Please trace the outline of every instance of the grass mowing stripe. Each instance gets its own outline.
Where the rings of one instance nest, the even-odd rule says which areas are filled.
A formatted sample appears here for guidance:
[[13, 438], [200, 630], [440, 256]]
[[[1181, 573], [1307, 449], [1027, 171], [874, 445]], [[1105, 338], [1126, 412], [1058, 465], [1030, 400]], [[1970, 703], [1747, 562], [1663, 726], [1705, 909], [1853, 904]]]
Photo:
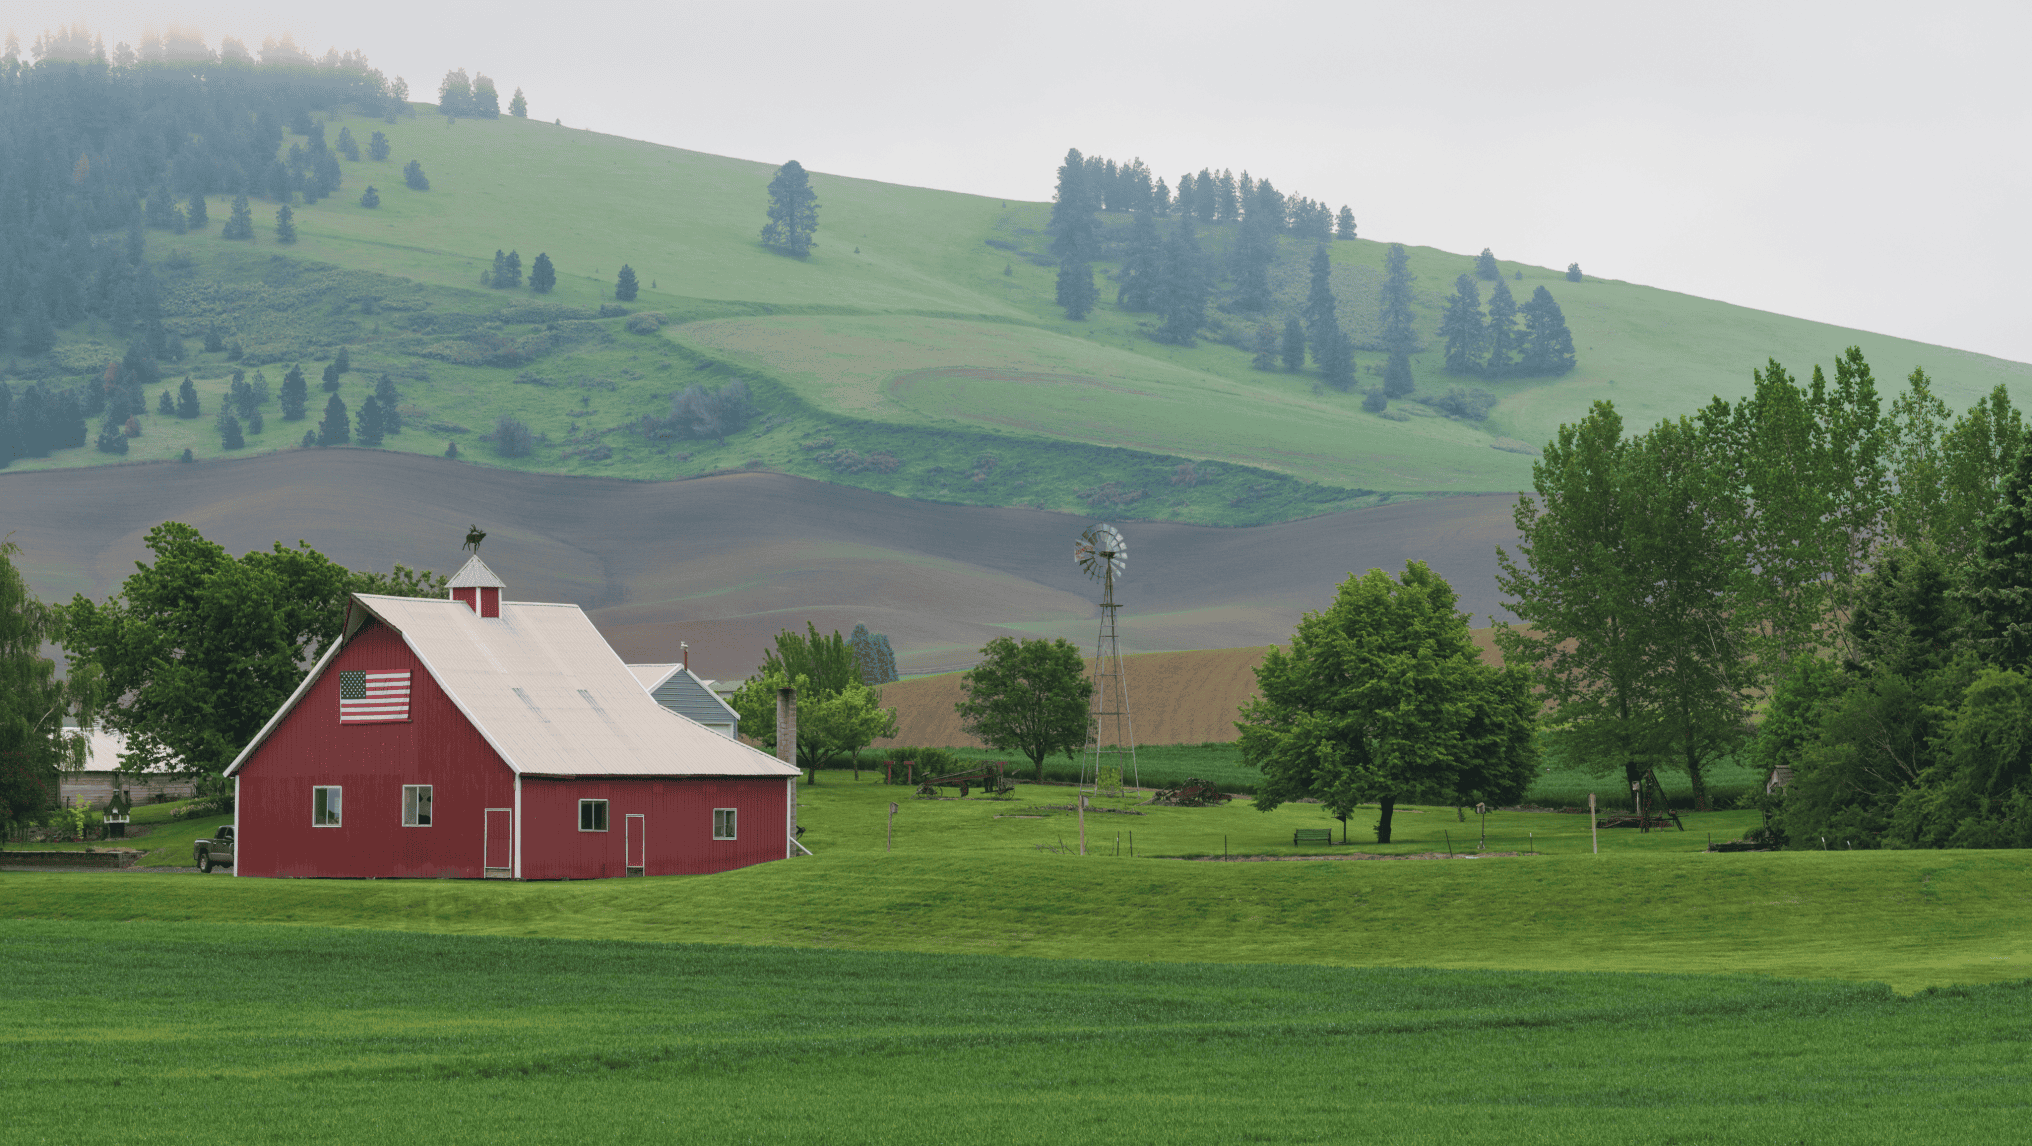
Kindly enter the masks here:
[[[14, 1141], [72, 1141], [75, 1122], [60, 1102], [36, 1101], [58, 1087], [91, 1089], [95, 1118], [149, 1125], [160, 1140], [376, 1141], [766, 1139], [810, 1142], [1339, 1141], [1351, 1134], [1409, 1143], [1698, 1141], [1953, 1142], [2008, 1132], [2032, 1096], [2024, 1066], [2032, 993], [2026, 983], [1899, 997], [1876, 985], [1746, 978], [1123, 963], [396, 934], [262, 925], [0, 922], [0, 945], [15, 976], [0, 1009], [0, 1086]], [[201, 968], [201, 974], [107, 976], [89, 999], [77, 992], [79, 959], [87, 953], [107, 966]], [[142, 1013], [175, 1018], [146, 1040], [104, 1018]]]

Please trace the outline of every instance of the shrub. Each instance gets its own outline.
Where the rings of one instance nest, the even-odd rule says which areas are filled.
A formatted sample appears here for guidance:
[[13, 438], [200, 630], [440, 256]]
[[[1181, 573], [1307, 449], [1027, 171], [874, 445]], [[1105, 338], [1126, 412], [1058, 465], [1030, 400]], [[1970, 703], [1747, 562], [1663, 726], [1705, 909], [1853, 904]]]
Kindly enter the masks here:
[[656, 333], [667, 321], [666, 316], [659, 312], [640, 312], [629, 318], [626, 327], [630, 332], [645, 335]]
[[1479, 389], [1456, 386], [1448, 389], [1433, 405], [1441, 411], [1451, 416], [1465, 420], [1480, 421], [1485, 419], [1498, 400], [1494, 394]]
[[1387, 408], [1388, 400], [1383, 390], [1379, 388], [1372, 388], [1366, 392], [1362, 405], [1363, 410], [1374, 413], [1383, 413]]
[[532, 432], [524, 422], [512, 416], [503, 414], [499, 417], [492, 437], [497, 451], [502, 457], [523, 457], [529, 455], [533, 449], [534, 439]]

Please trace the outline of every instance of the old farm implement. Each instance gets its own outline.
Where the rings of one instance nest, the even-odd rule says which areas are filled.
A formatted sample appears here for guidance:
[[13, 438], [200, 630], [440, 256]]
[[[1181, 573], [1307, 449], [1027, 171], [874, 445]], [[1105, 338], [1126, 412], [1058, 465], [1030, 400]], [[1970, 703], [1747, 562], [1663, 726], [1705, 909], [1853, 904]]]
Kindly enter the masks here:
[[972, 788], [978, 786], [989, 796], [1000, 796], [1013, 792], [1016, 785], [1004, 775], [1004, 762], [995, 761], [950, 774], [926, 779], [917, 787], [916, 794], [921, 797], [938, 797], [942, 788], [957, 787], [961, 798], [968, 797]]

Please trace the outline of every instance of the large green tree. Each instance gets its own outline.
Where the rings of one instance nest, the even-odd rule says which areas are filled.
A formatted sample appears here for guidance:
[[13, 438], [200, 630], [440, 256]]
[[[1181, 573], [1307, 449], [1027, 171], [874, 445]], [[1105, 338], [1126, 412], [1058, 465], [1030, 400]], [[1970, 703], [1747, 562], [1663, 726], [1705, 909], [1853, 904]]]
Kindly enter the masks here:
[[760, 671], [741, 685], [730, 699], [746, 732], [771, 750], [776, 746], [775, 710], [777, 691], [788, 686], [797, 690], [797, 742], [794, 753], [800, 767], [811, 770], [810, 782], [817, 783], [817, 770], [844, 755], [855, 756], [875, 739], [896, 735], [895, 710], [879, 707], [879, 693], [863, 684], [852, 646], [836, 631], [823, 637], [809, 621], [805, 634], [783, 629], [765, 652]]
[[761, 232], [762, 243], [795, 257], [804, 258], [814, 246], [819, 204], [806, 171], [798, 161], [790, 160], [780, 168], [769, 184], [768, 222]]
[[1421, 562], [1412, 561], [1396, 580], [1378, 569], [1346, 580], [1326, 610], [1304, 615], [1287, 649], [1271, 648], [1256, 671], [1259, 696], [1243, 707], [1239, 724], [1244, 761], [1265, 774], [1254, 803], [1266, 812], [1294, 799], [1318, 799], [1345, 825], [1355, 806], [1370, 802], [1378, 804], [1377, 841], [1389, 843], [1395, 803], [1408, 798], [1509, 803], [1520, 798], [1538, 772], [1533, 726], [1538, 704], [1525, 672], [1482, 664], [1450, 586]]
[[1464, 274], [1457, 277], [1455, 290], [1440, 324], [1440, 335], [1444, 342], [1444, 370], [1456, 374], [1473, 374], [1481, 372], [1484, 337], [1483, 317], [1479, 289], [1474, 279]]
[[129, 761], [140, 767], [176, 764], [193, 773], [220, 772], [300, 682], [308, 667], [339, 637], [348, 593], [357, 592], [426, 597], [443, 595], [444, 578], [397, 565], [390, 574], [356, 573], [330, 560], [304, 543], [233, 557], [185, 523], [167, 522], [152, 529], [145, 539], [154, 561], [139, 563], [120, 591], [101, 604], [78, 594], [65, 609], [63, 642], [73, 671], [102, 673], [106, 690], [105, 724], [129, 736]]
[[63, 720], [68, 716], [90, 724], [97, 677], [91, 670], [72, 672], [66, 680], [57, 676], [55, 664], [42, 653], [43, 646], [59, 638], [61, 613], [37, 600], [13, 560], [20, 547], [0, 539], [0, 820], [21, 820], [57, 802], [59, 771], [83, 766], [84, 739], [63, 735]]
[[1035, 779], [1042, 781], [1045, 758], [1062, 751], [1069, 759], [1085, 746], [1091, 729], [1093, 684], [1078, 649], [1062, 638], [1052, 640], [999, 637], [981, 648], [982, 659], [960, 679], [963, 699], [954, 706], [969, 733], [997, 750], [1020, 752], [1033, 762]]

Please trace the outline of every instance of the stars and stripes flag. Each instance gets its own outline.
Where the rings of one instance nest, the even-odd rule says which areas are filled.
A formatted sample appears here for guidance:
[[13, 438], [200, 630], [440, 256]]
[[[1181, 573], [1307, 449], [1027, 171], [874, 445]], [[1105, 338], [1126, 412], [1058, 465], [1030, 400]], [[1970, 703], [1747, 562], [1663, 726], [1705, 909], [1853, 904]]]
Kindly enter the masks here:
[[410, 671], [340, 671], [340, 705], [339, 718], [341, 723], [404, 721], [409, 719]]

